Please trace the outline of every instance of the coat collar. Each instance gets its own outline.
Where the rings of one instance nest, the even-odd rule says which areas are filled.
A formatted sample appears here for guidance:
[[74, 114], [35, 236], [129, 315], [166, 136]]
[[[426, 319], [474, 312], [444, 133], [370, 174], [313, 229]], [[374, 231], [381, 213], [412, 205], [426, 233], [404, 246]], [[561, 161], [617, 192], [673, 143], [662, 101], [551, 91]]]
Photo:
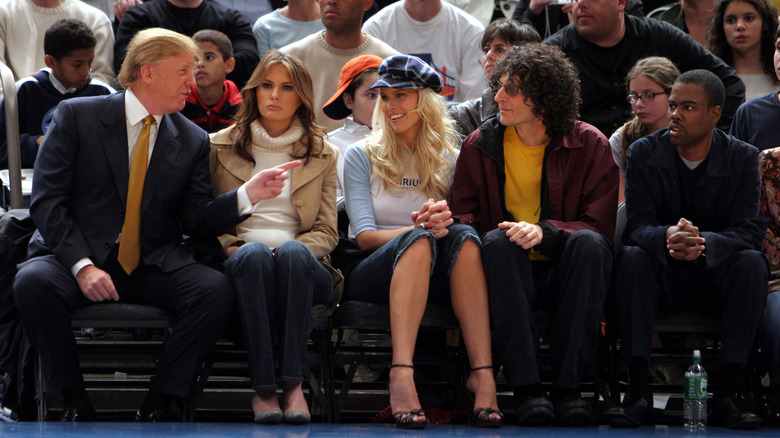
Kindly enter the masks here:
[[[714, 178], [728, 176], [731, 171], [726, 150], [727, 136], [724, 132], [716, 128], [713, 134], [710, 151], [707, 156], [708, 164], [707, 162], [706, 176]], [[664, 129], [651, 135], [654, 139], [655, 147], [651, 155], [647, 161], [647, 165], [663, 169], [667, 171], [676, 173], [676, 164], [678, 155], [675, 147], [671, 144], [668, 133], [668, 129]]]
[[[212, 135], [211, 140], [212, 144], [219, 152], [216, 156], [220, 165], [242, 182], [248, 181], [252, 176], [252, 164], [236, 154], [233, 148], [234, 144], [234, 137], [237, 132], [234, 125]], [[320, 174], [322, 170], [320, 161], [316, 159], [334, 154], [334, 147], [328, 142], [315, 139], [316, 144], [313, 151], [312, 160], [306, 165], [293, 168], [291, 178], [293, 184], [291, 188], [293, 192]], [[304, 136], [293, 144], [293, 155], [304, 155], [308, 142], [308, 138]]]
[[[507, 128], [498, 121], [498, 115], [494, 115], [486, 120], [480, 127], [481, 135], [477, 147], [503, 167], [504, 159], [503, 145], [504, 133]], [[547, 152], [555, 150], [562, 147], [567, 148], [578, 148], [583, 146], [580, 138], [574, 135], [570, 135], [573, 130], [572, 127], [565, 136], [561, 135], [552, 138], [547, 148]], [[578, 121], [574, 124], [582, 123]], [[563, 141], [566, 136], [567, 141]]]

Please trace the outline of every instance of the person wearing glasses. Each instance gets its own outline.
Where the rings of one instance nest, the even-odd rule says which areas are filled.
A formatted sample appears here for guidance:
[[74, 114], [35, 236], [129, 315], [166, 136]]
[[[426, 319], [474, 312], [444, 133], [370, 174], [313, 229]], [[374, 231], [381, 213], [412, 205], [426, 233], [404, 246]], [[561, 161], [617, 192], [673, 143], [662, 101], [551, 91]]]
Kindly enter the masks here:
[[[481, 46], [484, 55], [479, 61], [484, 73], [486, 84], [490, 81], [491, 74], [496, 65], [503, 60], [507, 53], [515, 47], [526, 42], [541, 42], [541, 37], [531, 24], [503, 18], [493, 21], [487, 27], [482, 37]], [[462, 139], [479, 127], [486, 119], [496, 114], [498, 110], [492, 90], [488, 87], [484, 89], [480, 97], [449, 106], [448, 112], [456, 122], [458, 132]]]
[[[492, 72], [491, 81], [499, 108], [499, 116], [490, 118], [464, 140], [455, 170], [450, 207], [458, 221], [473, 226], [480, 232], [483, 244], [482, 259], [487, 280], [491, 323], [496, 334], [493, 346], [507, 382], [513, 389], [518, 423], [522, 425], [587, 425], [593, 420], [590, 404], [580, 398], [580, 365], [593, 361], [604, 298], [610, 283], [612, 268], [612, 246], [610, 239], [614, 235], [618, 186], [618, 171], [606, 137], [594, 127], [578, 120], [580, 85], [576, 69], [559, 48], [527, 42], [511, 52]], [[539, 365], [539, 341], [535, 316], [538, 309], [552, 309], [550, 341], [553, 387], [549, 398], [542, 388]]]
[[620, 170], [620, 186], [618, 203], [626, 201], [624, 196], [626, 151], [636, 140], [666, 127], [667, 123], [668, 96], [674, 81], [680, 74], [678, 69], [669, 59], [662, 57], [650, 57], [639, 60], [629, 72], [626, 78], [628, 91], [627, 100], [631, 106], [634, 117], [617, 130], [609, 139], [613, 154]]
[[768, 261], [760, 249], [768, 224], [760, 210], [760, 186], [757, 148], [716, 129], [725, 99], [725, 87], [713, 72], [699, 69], [682, 73], [675, 82], [669, 96], [669, 128], [640, 139], [628, 150], [626, 188], [627, 222], [621, 239], [625, 244], [615, 266], [616, 314], [623, 352], [628, 368], [629, 388], [621, 406], [607, 411], [605, 417], [611, 426], [638, 426], [652, 421], [653, 398], [649, 373], [653, 326], [660, 312], [691, 311], [720, 319], [722, 331], [718, 383], [715, 387], [710, 421], [720, 426], [741, 429], [758, 427], [762, 418], [744, 409], [741, 398], [745, 393], [745, 368], [764, 308], [767, 294]]

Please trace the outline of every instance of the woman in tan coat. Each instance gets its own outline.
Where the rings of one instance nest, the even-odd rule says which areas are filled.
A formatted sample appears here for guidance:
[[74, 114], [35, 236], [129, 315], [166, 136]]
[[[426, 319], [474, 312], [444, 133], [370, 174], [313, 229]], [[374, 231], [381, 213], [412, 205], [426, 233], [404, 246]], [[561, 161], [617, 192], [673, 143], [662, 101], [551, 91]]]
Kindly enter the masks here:
[[[336, 205], [337, 151], [323, 139], [325, 132], [314, 123], [312, 79], [298, 59], [273, 50], [261, 60], [242, 92], [243, 103], [237, 112], [235, 125], [214, 134], [212, 138], [211, 169], [215, 193], [220, 194], [240, 187], [256, 172], [296, 158], [304, 164], [294, 168], [280, 195], [252, 206], [244, 212], [250, 217], [235, 227], [234, 233], [220, 237], [226, 255], [225, 272], [232, 278], [236, 295], [237, 312], [242, 324], [253, 388], [256, 392], [253, 400], [254, 422], [269, 424], [284, 422], [296, 424], [309, 423], [310, 416], [302, 390], [302, 384], [311, 305], [328, 303], [333, 289], [331, 274], [321, 262], [338, 243]], [[274, 366], [274, 332], [279, 344], [278, 371]], [[277, 381], [281, 383], [283, 412], [276, 396]]]

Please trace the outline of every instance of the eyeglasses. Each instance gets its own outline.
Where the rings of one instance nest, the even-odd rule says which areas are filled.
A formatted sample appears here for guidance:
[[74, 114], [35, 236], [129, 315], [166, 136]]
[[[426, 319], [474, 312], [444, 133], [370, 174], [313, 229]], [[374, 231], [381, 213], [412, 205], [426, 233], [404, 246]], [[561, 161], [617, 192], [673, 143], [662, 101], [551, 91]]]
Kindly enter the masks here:
[[510, 80], [503, 84], [497, 79], [492, 79], [490, 85], [491, 91], [496, 95], [500, 89], [503, 88], [505, 92], [508, 96], [513, 97], [520, 93], [520, 88], [517, 86]]
[[627, 100], [629, 104], [633, 104], [637, 102], [640, 98], [644, 103], [649, 103], [655, 100], [655, 96], [667, 93], [664, 91], [661, 92], [653, 93], [638, 94], [640, 95], [631, 94], [627, 95]]

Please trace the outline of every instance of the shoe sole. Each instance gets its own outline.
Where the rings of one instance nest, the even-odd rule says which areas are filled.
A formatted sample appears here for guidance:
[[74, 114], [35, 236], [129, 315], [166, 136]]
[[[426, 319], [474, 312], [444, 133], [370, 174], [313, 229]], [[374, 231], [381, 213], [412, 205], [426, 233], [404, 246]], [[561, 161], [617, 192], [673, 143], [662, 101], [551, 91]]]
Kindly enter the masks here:
[[283, 419], [283, 414], [281, 410], [271, 410], [254, 414], [254, 422], [258, 424], [273, 425], [282, 423]]

